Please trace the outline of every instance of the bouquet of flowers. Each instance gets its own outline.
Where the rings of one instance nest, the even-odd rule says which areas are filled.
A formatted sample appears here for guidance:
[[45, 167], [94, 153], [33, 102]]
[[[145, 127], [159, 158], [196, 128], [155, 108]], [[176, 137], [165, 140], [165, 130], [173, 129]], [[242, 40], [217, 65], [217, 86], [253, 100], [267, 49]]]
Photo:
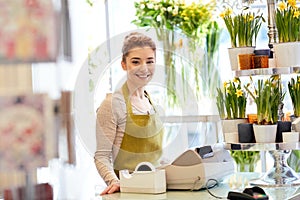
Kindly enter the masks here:
[[214, 8], [216, 5], [215, 1], [210, 1], [205, 4], [200, 2], [198, 3], [185, 4], [184, 1], [176, 0], [164, 0], [160, 1], [156, 0], [140, 0], [142, 1], [135, 2], [134, 6], [136, 10], [136, 19], [131, 22], [140, 27], [151, 27], [157, 29], [176, 30], [180, 31], [187, 36], [192, 38], [198, 37], [199, 32], [205, 32], [206, 28], [211, 20], [212, 18]]

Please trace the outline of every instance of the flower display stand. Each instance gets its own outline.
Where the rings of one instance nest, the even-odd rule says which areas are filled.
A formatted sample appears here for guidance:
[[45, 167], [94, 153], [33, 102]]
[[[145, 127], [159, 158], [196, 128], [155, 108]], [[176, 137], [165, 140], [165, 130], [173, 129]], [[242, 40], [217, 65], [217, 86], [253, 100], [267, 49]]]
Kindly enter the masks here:
[[292, 149], [293, 150], [300, 149], [300, 145], [299, 141], [294, 143], [225, 143], [224, 148], [228, 150], [233, 150], [238, 151], [236, 150], [247, 151], [268, 151], [274, 161], [273, 167], [266, 172], [263, 176], [258, 179], [254, 179], [250, 181], [250, 185], [254, 185], [264, 187], [283, 187], [300, 186], [300, 178], [298, 174], [291, 168], [287, 165], [287, 160], [290, 155]]

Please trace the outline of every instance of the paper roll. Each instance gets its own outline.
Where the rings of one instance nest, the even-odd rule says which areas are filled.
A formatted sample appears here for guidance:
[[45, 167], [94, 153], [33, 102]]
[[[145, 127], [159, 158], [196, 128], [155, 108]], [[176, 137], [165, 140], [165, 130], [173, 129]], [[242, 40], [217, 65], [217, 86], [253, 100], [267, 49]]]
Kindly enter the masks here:
[[155, 171], [155, 167], [149, 162], [142, 162], [140, 163], [136, 166], [135, 171]]

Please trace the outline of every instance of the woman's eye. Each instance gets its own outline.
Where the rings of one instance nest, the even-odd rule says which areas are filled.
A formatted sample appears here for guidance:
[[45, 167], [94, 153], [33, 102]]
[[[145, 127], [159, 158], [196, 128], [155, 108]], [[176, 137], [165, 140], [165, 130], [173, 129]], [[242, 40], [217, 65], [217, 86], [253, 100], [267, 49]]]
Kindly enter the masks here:
[[147, 64], [153, 64], [155, 62], [152, 60], [148, 61], [147, 60]]
[[138, 65], [140, 62], [136, 60], [134, 60], [133, 59], [132, 64]]

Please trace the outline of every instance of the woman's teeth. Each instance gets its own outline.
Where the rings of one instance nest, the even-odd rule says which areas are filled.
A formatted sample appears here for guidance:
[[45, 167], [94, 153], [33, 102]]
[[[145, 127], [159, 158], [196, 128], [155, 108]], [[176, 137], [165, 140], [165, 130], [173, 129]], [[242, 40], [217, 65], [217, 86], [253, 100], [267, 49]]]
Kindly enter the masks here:
[[146, 78], [150, 76], [151, 75], [139, 75], [137, 74], [138, 77], [142, 78]]

